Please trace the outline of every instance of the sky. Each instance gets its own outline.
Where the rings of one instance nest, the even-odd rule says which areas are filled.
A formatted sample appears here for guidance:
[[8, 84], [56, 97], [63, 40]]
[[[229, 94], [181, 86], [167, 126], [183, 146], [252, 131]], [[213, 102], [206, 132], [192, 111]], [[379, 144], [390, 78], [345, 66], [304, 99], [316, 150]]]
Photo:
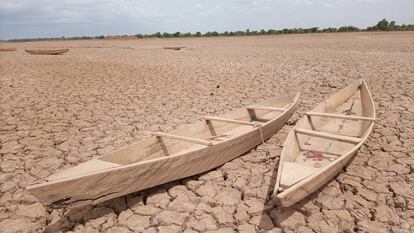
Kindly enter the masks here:
[[226, 31], [294, 28], [321, 27], [319, 28], [345, 26], [350, 25], [362, 28], [374, 25], [380, 20], [384, 18], [395, 21], [399, 24], [414, 24], [414, 0], [266, 0], [121, 0], [0, 0], [0, 39], [7, 39], [72, 36], [120, 35], [147, 34], [158, 32], [199, 32], [215, 31], [222, 32]]

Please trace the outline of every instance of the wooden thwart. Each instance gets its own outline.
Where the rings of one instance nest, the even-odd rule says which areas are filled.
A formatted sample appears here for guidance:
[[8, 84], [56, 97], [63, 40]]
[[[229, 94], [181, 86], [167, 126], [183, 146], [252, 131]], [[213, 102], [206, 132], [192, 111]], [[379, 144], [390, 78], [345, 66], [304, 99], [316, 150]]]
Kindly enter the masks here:
[[371, 121], [375, 121], [375, 118], [359, 116], [344, 115], [338, 114], [327, 113], [315, 112], [306, 112], [305, 115], [310, 116], [314, 116], [327, 117], [343, 119], [354, 120], [362, 120]]
[[263, 110], [278, 111], [284, 111], [287, 109], [283, 108], [270, 107], [262, 106], [247, 106], [247, 109], [250, 110]]
[[209, 146], [212, 146], [213, 144], [213, 142], [201, 139], [187, 137], [170, 134], [166, 133], [158, 132], [154, 132], [151, 134], [158, 137], [162, 137], [177, 140], [193, 143], [198, 144]]
[[296, 128], [295, 131], [297, 133], [305, 134], [306, 135], [318, 137], [323, 138], [330, 139], [343, 142], [350, 143], [354, 143], [356, 144], [360, 142], [361, 140], [360, 138], [352, 137], [348, 136], [338, 135], [330, 133], [317, 131], [299, 128]]
[[244, 121], [229, 119], [217, 117], [216, 117], [207, 116], [202, 118], [206, 120], [207, 121], [217, 121], [230, 123], [237, 124], [245, 125], [256, 126], [258, 123]]

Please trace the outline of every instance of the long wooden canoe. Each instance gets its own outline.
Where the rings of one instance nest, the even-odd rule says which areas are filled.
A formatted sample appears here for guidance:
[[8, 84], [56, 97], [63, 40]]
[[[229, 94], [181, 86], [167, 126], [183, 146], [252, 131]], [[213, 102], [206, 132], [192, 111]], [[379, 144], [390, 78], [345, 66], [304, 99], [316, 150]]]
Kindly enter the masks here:
[[167, 46], [165, 47], [164, 48], [164, 49], [179, 50], [180, 50], [186, 47], [182, 46]]
[[27, 189], [43, 203], [50, 206], [79, 206], [97, 203], [134, 192], [186, 177], [192, 176], [212, 169], [225, 163], [247, 152], [272, 136], [286, 123], [297, 107], [299, 94], [282, 97], [244, 108], [216, 117], [205, 117], [198, 122], [179, 128], [168, 133], [156, 132], [149, 138], [108, 154], [88, 161], [57, 173], [47, 178], [46, 182], [27, 187]]
[[319, 188], [334, 177], [351, 159], [368, 137], [373, 127], [375, 119], [375, 107], [369, 91], [365, 81], [361, 80], [338, 92], [317, 106], [311, 111], [306, 113], [298, 122], [288, 135], [281, 154], [273, 197], [283, 207], [291, 206]]
[[34, 55], [57, 55], [65, 53], [69, 51], [69, 49], [39, 49], [35, 50], [24, 50], [28, 53]]
[[16, 48], [0, 48], [0, 52], [9, 52], [16, 51]]

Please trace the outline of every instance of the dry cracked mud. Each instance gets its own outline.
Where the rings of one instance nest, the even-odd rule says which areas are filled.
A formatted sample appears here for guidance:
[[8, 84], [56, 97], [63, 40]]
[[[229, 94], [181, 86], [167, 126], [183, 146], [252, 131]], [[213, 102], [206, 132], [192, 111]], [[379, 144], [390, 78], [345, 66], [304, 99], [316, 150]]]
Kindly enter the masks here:
[[[0, 54], [0, 232], [152, 232], [282, 232], [341, 232], [382, 232], [403, 233], [414, 232], [414, 65], [414, 32], [392, 32], [386, 33], [348, 33], [251, 37], [113, 41], [79, 41], [19, 43], [6, 45], [19, 50]], [[193, 122], [203, 115], [217, 114], [273, 97], [301, 91], [300, 107], [283, 129], [264, 144], [242, 156], [212, 171], [108, 201], [99, 205], [70, 210], [48, 210], [24, 188], [28, 185], [37, 182], [53, 173], [147, 137], [149, 131], [166, 131], [185, 123]], [[371, 135], [349, 166], [317, 192], [290, 208], [280, 209], [270, 198], [275, 180], [276, 168], [284, 140], [298, 118], [326, 97], [360, 78], [366, 79], [376, 104], [378, 120]], [[33, 56], [25, 53], [23, 48], [66, 47], [71, 50], [62, 56]], [[182, 51], [164, 50], [163, 46], [187, 46]]]

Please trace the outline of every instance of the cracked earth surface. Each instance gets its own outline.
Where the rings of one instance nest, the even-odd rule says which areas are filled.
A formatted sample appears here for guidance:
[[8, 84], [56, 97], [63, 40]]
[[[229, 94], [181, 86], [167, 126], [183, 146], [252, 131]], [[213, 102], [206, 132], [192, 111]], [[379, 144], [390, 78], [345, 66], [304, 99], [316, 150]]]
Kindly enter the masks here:
[[[6, 45], [19, 48], [16, 52], [0, 53], [0, 232], [182, 232], [281, 232], [282, 227], [285, 232], [384, 232], [400, 233], [414, 232], [414, 61], [414, 32], [394, 33], [348, 33], [225, 38], [214, 38], [119, 41], [79, 41], [19, 43]], [[168, 131], [182, 124], [192, 122], [204, 115], [220, 114], [238, 107], [298, 91], [302, 93], [298, 110], [284, 128], [264, 144], [242, 156], [212, 171], [114, 199], [98, 205], [69, 210], [47, 210], [24, 187], [40, 181], [51, 174], [147, 137], [150, 131]], [[371, 135], [347, 168], [318, 191], [296, 205], [282, 210], [269, 198], [275, 182], [278, 161], [284, 140], [298, 118], [329, 95], [363, 77], [367, 82], [376, 104], [378, 120]], [[66, 47], [71, 50], [63, 56], [33, 56], [25, 53], [23, 48]], [[163, 50], [162, 46], [180, 45], [188, 47], [179, 51]]]

